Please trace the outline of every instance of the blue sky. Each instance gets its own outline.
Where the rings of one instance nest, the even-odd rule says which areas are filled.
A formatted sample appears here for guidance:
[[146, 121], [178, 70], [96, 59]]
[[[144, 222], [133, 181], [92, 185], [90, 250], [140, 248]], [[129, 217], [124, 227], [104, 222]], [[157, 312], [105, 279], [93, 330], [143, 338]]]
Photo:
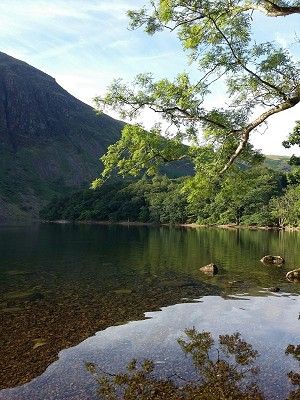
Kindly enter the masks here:
[[[107, 86], [114, 78], [121, 77], [129, 81], [139, 72], [152, 72], [158, 77], [171, 77], [188, 68], [180, 46], [175, 36], [168, 33], [162, 33], [153, 37], [149, 37], [141, 31], [129, 31], [126, 10], [138, 7], [144, 4], [142, 0], [0, 0], [0, 50], [21, 59], [55, 77], [58, 82], [73, 95], [90, 104], [95, 96], [104, 93]], [[300, 57], [300, 48], [295, 42], [295, 37], [300, 21], [300, 16], [272, 19], [259, 15], [255, 21], [255, 33], [257, 38], [272, 39], [291, 50], [296, 57]], [[256, 134], [251, 141], [266, 154], [288, 154], [280, 144], [293, 126], [293, 121], [300, 118], [300, 106], [270, 119], [268, 131], [263, 134]], [[145, 126], [149, 126], [153, 116], [146, 113], [144, 117]], [[221, 88], [214, 98], [221, 102], [225, 98]], [[290, 153], [300, 153], [295, 147]]]

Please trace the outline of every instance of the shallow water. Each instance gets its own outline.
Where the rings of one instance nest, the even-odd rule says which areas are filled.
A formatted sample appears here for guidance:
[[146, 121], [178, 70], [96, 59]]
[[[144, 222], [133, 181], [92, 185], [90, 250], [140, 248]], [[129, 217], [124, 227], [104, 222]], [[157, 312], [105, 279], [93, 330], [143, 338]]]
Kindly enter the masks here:
[[132, 322], [122, 326], [109, 328], [86, 340], [77, 346], [61, 352], [58, 361], [51, 365], [43, 375], [20, 388], [3, 391], [0, 399], [71, 399], [76, 398], [97, 399], [95, 392], [95, 385], [85, 367], [86, 362], [96, 363], [107, 373], [117, 373], [133, 358], [140, 359], [151, 359], [156, 363], [159, 376], [171, 376], [174, 372], [187, 379], [194, 371], [190, 360], [185, 358], [176, 341], [183, 333], [186, 328], [193, 326], [199, 330], [210, 331], [216, 339], [219, 334], [239, 332], [246, 341], [254, 344], [260, 355], [257, 364], [261, 370], [256, 378], [268, 399], [284, 399], [293, 388], [285, 376], [289, 371], [298, 369], [297, 361], [285, 355], [285, 350], [288, 345], [299, 341], [299, 323], [295, 323], [298, 317], [299, 304], [296, 296], [277, 296], [265, 298], [257, 297], [225, 300], [219, 297], [207, 296], [200, 303], [182, 304], [163, 308], [161, 312], [147, 313], [148, 320]]
[[[287, 372], [299, 369], [299, 362], [284, 353], [289, 344], [300, 344], [299, 296], [300, 285], [287, 282], [284, 275], [289, 270], [300, 266], [300, 233], [290, 233], [259, 231], [230, 231], [226, 230], [85, 225], [42, 225], [29, 227], [0, 227], [0, 293], [1, 388], [13, 388], [0, 390], [0, 399], [96, 399], [96, 384], [85, 368], [85, 362], [94, 362], [106, 371], [115, 372], [121, 369], [134, 357], [139, 359], [150, 358], [155, 361], [157, 376], [171, 376], [174, 372], [186, 376], [194, 376], [193, 364], [183, 354], [176, 341], [185, 329], [194, 326], [200, 331], [210, 331], [215, 339], [220, 334], [229, 334], [238, 331], [260, 354], [255, 363], [261, 368], [255, 380], [268, 399], [285, 399], [293, 388], [287, 378]], [[287, 262], [283, 267], [262, 265], [258, 260], [265, 254], [283, 254]], [[199, 267], [213, 261], [220, 266], [220, 273], [214, 277], [207, 277], [198, 271]], [[275, 285], [282, 290], [276, 295], [267, 290]], [[148, 319], [140, 321], [146, 311]]]

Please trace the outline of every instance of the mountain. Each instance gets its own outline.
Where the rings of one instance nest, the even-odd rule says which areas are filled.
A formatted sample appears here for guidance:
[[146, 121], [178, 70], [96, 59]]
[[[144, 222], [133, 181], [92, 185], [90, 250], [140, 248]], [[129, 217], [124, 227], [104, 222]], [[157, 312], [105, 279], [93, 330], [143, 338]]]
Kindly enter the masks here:
[[288, 156], [268, 155], [265, 156], [264, 164], [268, 167], [274, 170], [276, 170], [282, 172], [289, 172], [291, 169], [291, 167], [288, 162], [289, 162], [290, 157]]
[[75, 98], [57, 84], [54, 78], [29, 65], [6, 54], [0, 52], [0, 222], [37, 217], [40, 209], [54, 195], [65, 194], [75, 189], [87, 186], [94, 178], [98, 176], [101, 169], [99, 158], [106, 150], [108, 146], [118, 139], [123, 123], [103, 114], [97, 115], [94, 109]]
[[[31, 66], [0, 51], [0, 223], [15, 220], [24, 220], [38, 217], [39, 210], [55, 196], [66, 195], [81, 188], [87, 188], [92, 180], [99, 175], [101, 168], [99, 158], [106, 150], [108, 146], [118, 140], [123, 123], [103, 114], [97, 115], [94, 109], [78, 100], [57, 84], [54, 78]], [[174, 177], [193, 174], [193, 168], [187, 160], [164, 167], [164, 171], [170, 176]], [[267, 156], [266, 165], [279, 170], [288, 170], [287, 157]]]

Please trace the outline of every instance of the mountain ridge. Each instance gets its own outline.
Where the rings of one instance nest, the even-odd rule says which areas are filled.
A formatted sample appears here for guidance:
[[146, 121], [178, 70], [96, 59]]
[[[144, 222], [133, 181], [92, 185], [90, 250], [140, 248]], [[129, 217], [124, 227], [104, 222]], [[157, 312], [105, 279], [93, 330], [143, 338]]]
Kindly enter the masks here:
[[106, 150], [109, 145], [113, 143], [119, 138], [123, 123], [112, 118], [105, 114], [97, 115], [93, 108], [77, 99], [60, 86], [53, 77], [22, 61], [0, 52], [0, 222], [38, 217], [39, 209], [52, 197], [85, 186], [98, 176], [101, 170], [99, 158]]

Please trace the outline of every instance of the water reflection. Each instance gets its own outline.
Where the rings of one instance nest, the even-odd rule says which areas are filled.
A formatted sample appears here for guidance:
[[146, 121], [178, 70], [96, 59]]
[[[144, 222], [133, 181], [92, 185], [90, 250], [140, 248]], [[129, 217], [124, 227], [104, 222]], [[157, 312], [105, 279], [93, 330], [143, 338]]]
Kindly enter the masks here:
[[[285, 273], [297, 267], [300, 258], [299, 233], [287, 233], [255, 231], [230, 231], [211, 229], [198, 229], [109, 226], [76, 226], [44, 225], [29, 227], [0, 227], [0, 351], [0, 388], [12, 387], [25, 383], [42, 374], [46, 367], [54, 361], [61, 350], [77, 344], [100, 330], [132, 320], [142, 319], [146, 311], [158, 310], [162, 307], [209, 295], [218, 295], [228, 299], [244, 296], [264, 296], [262, 308], [267, 306], [270, 298], [278, 295], [268, 291], [272, 287], [280, 288], [281, 298], [288, 294], [300, 292], [300, 285], [287, 282]], [[283, 267], [264, 267], [259, 261], [264, 254], [281, 254], [287, 261]], [[199, 273], [199, 267], [214, 261], [220, 266], [220, 274], [212, 278]], [[213, 311], [215, 324], [219, 324], [221, 308]], [[249, 322], [247, 314], [241, 317], [245, 324]], [[283, 335], [287, 335], [286, 326], [282, 326]], [[280, 311], [284, 306], [282, 302], [277, 305]], [[272, 336], [272, 331], [265, 334]]]
[[[261, 297], [234, 298], [225, 300], [217, 296], [203, 297], [199, 302], [180, 304], [164, 308], [160, 312], [146, 313], [147, 319], [109, 328], [88, 339], [77, 346], [61, 352], [58, 361], [49, 366], [43, 374], [29, 383], [14, 389], [7, 389], [0, 392], [0, 400], [64, 400], [68, 399], [97, 400], [97, 385], [92, 375], [86, 371], [86, 361], [100, 368], [100, 377], [126, 373], [125, 367], [134, 358], [138, 361], [134, 373], [140, 371], [140, 365], [145, 359], [153, 360], [155, 368], [150, 377], [161, 384], [171, 379], [171, 385], [176, 394], [177, 388], [186, 388], [187, 384], [199, 389], [199, 385], [203, 385], [215, 395], [219, 394], [221, 399], [230, 397], [221, 397], [222, 390], [231, 390], [239, 395], [261, 396], [265, 399], [272, 400], [296, 399], [299, 394], [298, 387], [292, 384], [288, 378], [293, 378], [299, 371], [298, 348], [290, 345], [299, 343], [299, 327], [298, 323], [299, 297], [284, 294], [265, 298]], [[188, 336], [182, 336], [182, 332], [189, 326], [195, 326], [194, 330], [188, 330]], [[177, 341], [178, 337], [182, 337], [179, 347]], [[230, 381], [224, 387], [224, 378]], [[219, 399], [206, 396], [207, 400]], [[145, 368], [153, 368], [147, 362]], [[236, 377], [242, 378], [235, 382]], [[200, 376], [205, 378], [199, 381]]]
[[[300, 398], [300, 368], [299, 369], [299, 372], [291, 371], [288, 373], [288, 377], [292, 384], [297, 387], [297, 389], [291, 392], [288, 398], [288, 400], [299, 400]], [[293, 345], [291, 344], [287, 346], [286, 351], [286, 355], [292, 355], [299, 363], [299, 367], [300, 367], [300, 349], [300, 345]]]
[[259, 371], [255, 364], [258, 353], [251, 345], [241, 338], [240, 332], [229, 335], [220, 335], [216, 342], [210, 332], [199, 332], [194, 328], [185, 330], [185, 336], [177, 339], [183, 353], [192, 359], [194, 369], [197, 375], [197, 380], [190, 380], [181, 376], [174, 371], [172, 376], [164, 379], [155, 376], [155, 363], [149, 360], [145, 360], [140, 364], [134, 359], [130, 362], [125, 373], [117, 374], [109, 374], [102, 371], [95, 364], [87, 363], [86, 368], [93, 376], [98, 386], [97, 393], [101, 399], [112, 400], [124, 399], [129, 400], [139, 399], [144, 400], [187, 400], [191, 399], [212, 400], [230, 399], [235, 400], [263, 400], [264, 396], [256, 384], [253, 378]]
[[[255, 378], [259, 373], [259, 367], [255, 366], [255, 362], [259, 354], [251, 345], [241, 338], [240, 333], [220, 335], [216, 342], [210, 332], [199, 332], [194, 328], [185, 330], [185, 336], [178, 339], [177, 341], [185, 355], [189, 356], [192, 360], [197, 379], [190, 380], [177, 374], [174, 370], [172, 376], [161, 378], [155, 374], [155, 363], [150, 360], [145, 360], [139, 363], [136, 359], [131, 360], [124, 373], [111, 374], [104, 371], [93, 363], [86, 363], [86, 369], [93, 377], [97, 384], [97, 395], [104, 400], [193, 400], [263, 400], [267, 399], [257, 384]], [[300, 345], [290, 345], [286, 349], [285, 354], [294, 356], [299, 363], [299, 372], [290, 371], [286, 377], [297, 388], [289, 393], [286, 400], [300, 400]]]

